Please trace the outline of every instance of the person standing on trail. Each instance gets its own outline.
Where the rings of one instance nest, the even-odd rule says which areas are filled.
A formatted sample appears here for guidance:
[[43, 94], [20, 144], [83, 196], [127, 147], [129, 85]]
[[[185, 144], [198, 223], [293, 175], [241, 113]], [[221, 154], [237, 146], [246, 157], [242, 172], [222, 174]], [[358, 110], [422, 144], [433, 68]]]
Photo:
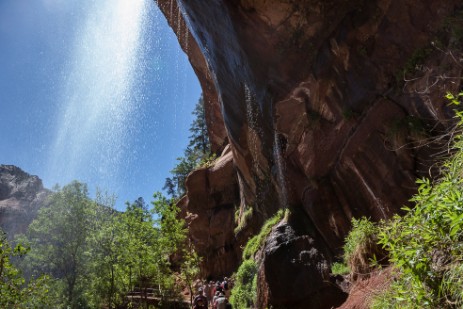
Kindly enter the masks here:
[[217, 291], [216, 290], [214, 297], [213, 295], [212, 304], [212, 308], [215, 309], [216, 309], [216, 300], [219, 296], [221, 292]]
[[214, 305], [216, 309], [226, 309], [228, 301], [226, 298], [224, 293], [223, 292], [219, 292], [219, 294], [217, 298], [215, 300]]
[[213, 298], [215, 295], [215, 283], [211, 280], [209, 283], [209, 294], [206, 294], [207, 297], [210, 305], [212, 305]]
[[227, 277], [224, 277], [224, 279], [221, 285], [224, 293], [225, 293], [225, 297], [228, 298], [230, 297], [230, 288], [229, 284], [228, 279]]
[[208, 309], [208, 302], [207, 297], [203, 295], [203, 290], [204, 289], [200, 288], [198, 290], [198, 295], [196, 296], [195, 297], [193, 301], [193, 309]]
[[221, 281], [217, 281], [216, 284], [215, 289], [217, 293], [217, 291], [222, 292], [223, 290]]
[[209, 304], [211, 301], [210, 292], [212, 291], [210, 291], [212, 287], [211, 286], [207, 281], [204, 281], [203, 286], [203, 294], [207, 297], [208, 301]]

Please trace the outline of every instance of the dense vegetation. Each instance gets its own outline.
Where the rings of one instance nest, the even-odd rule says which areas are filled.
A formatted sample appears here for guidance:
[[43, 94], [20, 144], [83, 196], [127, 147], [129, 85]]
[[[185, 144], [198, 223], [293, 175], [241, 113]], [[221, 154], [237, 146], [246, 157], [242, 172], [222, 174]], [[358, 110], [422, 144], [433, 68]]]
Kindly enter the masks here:
[[[147, 302], [147, 288], [154, 289], [157, 297], [161, 302], [175, 297], [175, 278], [170, 266], [170, 258], [173, 254], [185, 249], [186, 232], [183, 221], [177, 219], [178, 209], [172, 201], [168, 200], [159, 193], [155, 193], [151, 209], [140, 199], [128, 205], [126, 211], [122, 213], [113, 210], [114, 201], [112, 197], [99, 194], [95, 200], [89, 199], [86, 185], [75, 181], [61, 188], [56, 188], [50, 199], [50, 204], [40, 209], [37, 217], [30, 226], [27, 234], [20, 237], [14, 251], [21, 255], [25, 252], [24, 246], [30, 248], [29, 253], [17, 261], [18, 267], [24, 271], [24, 279], [18, 271], [1, 274], [3, 281], [14, 285], [14, 280], [19, 280], [17, 285], [22, 286], [23, 282], [28, 282], [28, 286], [20, 291], [28, 297], [15, 296], [22, 305], [17, 307], [29, 308], [28, 302], [35, 298], [37, 308], [92, 308], [129, 306], [132, 300], [126, 296], [134, 290], [140, 291], [138, 302]], [[2, 294], [2, 301], [5, 295], [16, 295], [12, 288]], [[37, 295], [26, 295], [32, 284]], [[5, 250], [4, 258], [7, 262], [11, 252]], [[2, 247], [11, 251], [3, 238]], [[10, 270], [16, 269], [11, 265]]]
[[26, 283], [26, 282], [19, 269], [12, 263], [12, 259], [16, 259], [20, 258], [26, 254], [29, 249], [19, 244], [13, 248], [7, 240], [6, 236], [3, 232], [0, 236], [0, 308], [46, 308], [50, 307], [49, 287], [50, 279], [46, 276], [41, 276], [35, 279], [33, 278]]
[[[413, 208], [404, 208], [406, 214], [402, 216], [397, 215], [388, 221], [375, 224], [365, 219], [354, 220], [353, 229], [347, 240], [345, 249], [347, 256], [360, 255], [359, 248], [374, 248], [374, 244], [369, 243], [371, 239], [376, 239], [376, 248], [386, 250], [392, 273], [389, 288], [384, 291], [378, 291], [372, 303], [372, 308], [463, 308], [463, 140], [461, 132], [455, 135], [453, 147], [448, 150], [453, 153], [451, 157], [441, 165], [441, 176], [438, 180], [420, 179], [416, 182], [419, 184], [418, 192], [411, 200], [415, 204]], [[459, 105], [463, 92], [456, 96], [448, 95], [449, 99], [455, 104]], [[372, 250], [363, 251], [364, 258], [368, 251], [370, 266], [375, 266]], [[463, 126], [463, 114], [456, 110], [456, 114], [459, 119], [458, 127]]]

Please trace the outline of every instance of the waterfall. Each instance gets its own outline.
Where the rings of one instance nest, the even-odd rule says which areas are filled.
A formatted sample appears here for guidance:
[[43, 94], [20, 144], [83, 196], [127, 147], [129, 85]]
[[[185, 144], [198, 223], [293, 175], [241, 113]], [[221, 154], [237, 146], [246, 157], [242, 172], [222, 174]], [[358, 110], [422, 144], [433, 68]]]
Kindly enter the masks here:
[[284, 208], [288, 208], [288, 195], [286, 185], [285, 173], [284, 168], [284, 163], [281, 151], [281, 143], [279, 139], [277, 131], [275, 129], [274, 137], [273, 154], [275, 162], [276, 171], [278, 184], [281, 190], [279, 196], [280, 202], [280, 206]]
[[136, 79], [134, 66], [138, 65], [137, 58], [142, 43], [140, 39], [148, 5], [153, 5], [145, 0], [108, 0], [102, 1], [84, 2], [86, 17], [77, 31], [67, 67], [60, 97], [60, 107], [58, 124], [48, 164], [49, 179], [70, 181], [69, 177], [74, 178], [89, 170], [96, 171], [97, 177], [96, 182], [105, 187], [105, 180], [118, 177], [118, 168], [126, 153], [127, 138], [131, 130], [131, 119], [137, 111], [138, 101], [132, 90]]

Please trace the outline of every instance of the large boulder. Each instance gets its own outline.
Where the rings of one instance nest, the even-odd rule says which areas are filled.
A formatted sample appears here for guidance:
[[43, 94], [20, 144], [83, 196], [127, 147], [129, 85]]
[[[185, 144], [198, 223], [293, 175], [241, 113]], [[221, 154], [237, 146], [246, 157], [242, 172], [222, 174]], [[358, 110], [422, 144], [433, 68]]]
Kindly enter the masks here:
[[326, 248], [321, 247], [314, 238], [310, 237], [307, 231], [299, 231], [288, 222], [280, 222], [272, 231], [267, 240], [262, 252], [263, 258], [259, 272], [258, 288], [259, 302], [260, 308], [302, 308], [330, 308], [342, 304], [347, 295], [336, 285], [335, 279], [330, 274], [330, 255], [325, 252]]

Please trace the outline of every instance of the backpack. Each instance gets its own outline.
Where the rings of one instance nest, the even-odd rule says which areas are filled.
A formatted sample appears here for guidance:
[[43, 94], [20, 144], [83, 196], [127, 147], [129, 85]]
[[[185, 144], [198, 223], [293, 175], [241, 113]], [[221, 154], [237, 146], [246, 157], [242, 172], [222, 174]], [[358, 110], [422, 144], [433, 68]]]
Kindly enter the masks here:
[[228, 302], [228, 300], [223, 296], [221, 296], [216, 299], [215, 304], [217, 309], [226, 309], [226, 305]]
[[203, 296], [197, 296], [194, 300], [194, 309], [207, 308], [207, 299]]

